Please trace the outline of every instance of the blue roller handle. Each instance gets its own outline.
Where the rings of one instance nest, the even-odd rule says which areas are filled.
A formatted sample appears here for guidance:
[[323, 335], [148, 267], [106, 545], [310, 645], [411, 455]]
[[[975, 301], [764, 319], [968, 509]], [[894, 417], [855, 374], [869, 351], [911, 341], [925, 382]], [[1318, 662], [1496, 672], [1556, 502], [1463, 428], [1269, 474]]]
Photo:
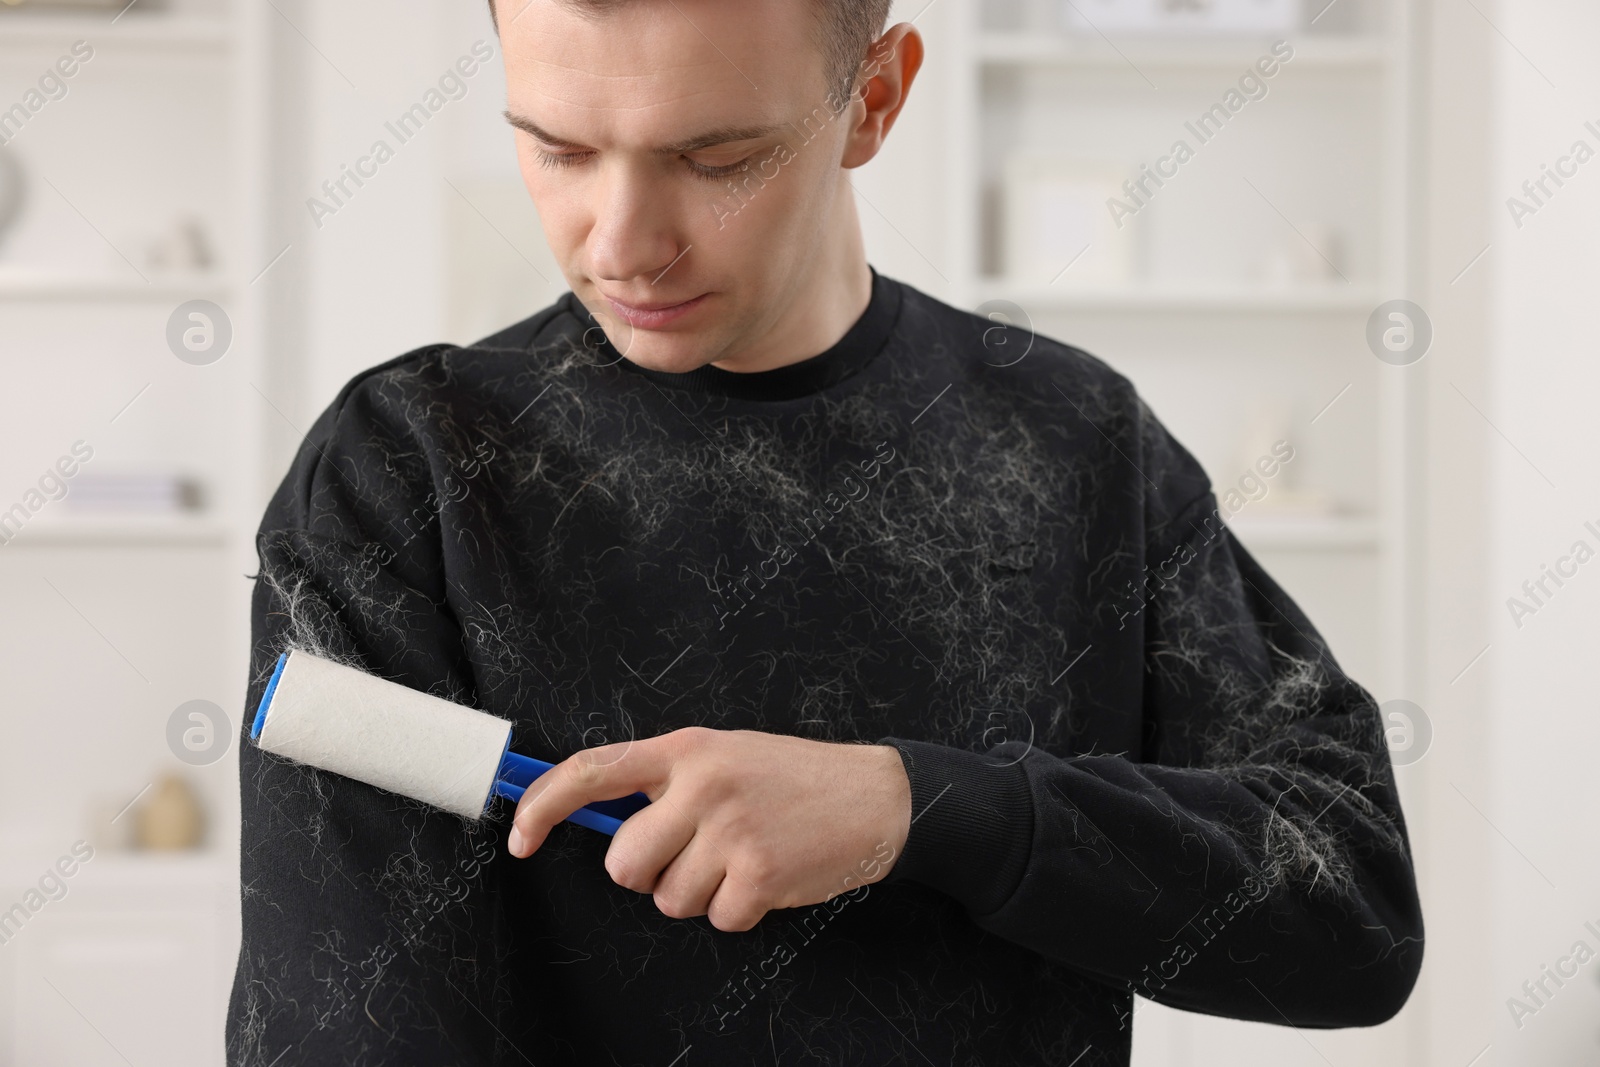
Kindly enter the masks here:
[[[594, 802], [569, 815], [566, 821], [613, 836], [624, 820], [650, 803], [646, 794], [636, 792], [627, 797]], [[515, 802], [520, 801], [527, 787], [537, 778], [552, 768], [554, 764], [508, 751], [504, 755], [493, 786], [494, 794]]]

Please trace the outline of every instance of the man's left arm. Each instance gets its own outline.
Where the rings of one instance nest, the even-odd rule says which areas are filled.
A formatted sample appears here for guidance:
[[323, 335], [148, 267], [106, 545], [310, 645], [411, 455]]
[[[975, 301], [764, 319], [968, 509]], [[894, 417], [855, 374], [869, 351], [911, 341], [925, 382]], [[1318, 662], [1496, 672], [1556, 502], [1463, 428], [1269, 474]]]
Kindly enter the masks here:
[[1341, 671], [1307, 618], [1229, 532], [1207, 541], [1194, 517], [1214, 513], [1209, 493], [1168, 528], [1191, 531], [1184, 563], [1146, 607], [1145, 717], [1150, 739], [1139, 760], [1111, 754], [1058, 757], [1012, 742], [986, 754], [897, 738], [918, 816], [889, 880], [909, 879], [951, 895], [982, 928], [1109, 982], [1176, 1008], [1258, 1021], [1316, 1027], [1372, 1025], [1394, 1016], [1410, 994], [1422, 961], [1423, 929], [1408, 841], [1379, 715], [1371, 696]]

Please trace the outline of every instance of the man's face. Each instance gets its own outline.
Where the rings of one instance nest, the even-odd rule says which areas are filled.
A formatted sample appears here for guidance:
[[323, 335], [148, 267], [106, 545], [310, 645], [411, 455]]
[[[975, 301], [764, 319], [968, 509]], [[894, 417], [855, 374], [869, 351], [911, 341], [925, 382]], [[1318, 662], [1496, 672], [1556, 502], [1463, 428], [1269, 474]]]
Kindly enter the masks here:
[[[594, 22], [551, 0], [499, 0], [499, 26], [520, 167], [566, 281], [629, 360], [654, 369], [679, 372], [746, 353], [769, 335], [819, 262], [823, 238], [835, 210], [846, 129], [861, 107], [859, 102], [837, 115], [813, 36], [812, 5], [805, 0], [632, 0]], [[613, 304], [668, 310], [653, 315]]]

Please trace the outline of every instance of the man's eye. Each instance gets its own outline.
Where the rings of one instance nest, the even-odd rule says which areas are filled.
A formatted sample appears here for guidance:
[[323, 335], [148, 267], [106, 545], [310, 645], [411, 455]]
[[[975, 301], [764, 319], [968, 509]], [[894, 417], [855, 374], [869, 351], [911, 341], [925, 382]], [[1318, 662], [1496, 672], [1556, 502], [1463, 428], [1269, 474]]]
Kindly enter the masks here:
[[[750, 170], [749, 159], [725, 166], [708, 166], [685, 158], [691, 173], [698, 177], [708, 181], [718, 181], [735, 174]], [[557, 153], [539, 149], [538, 154], [539, 162], [544, 167], [551, 169], [563, 169], [572, 167], [584, 161], [591, 153], [582, 152], [570, 153]]]
[[686, 160], [689, 164], [692, 173], [708, 181], [717, 181], [735, 174], [749, 170], [749, 160], [745, 159], [733, 164], [717, 167], [713, 167], [700, 164], [692, 160]]
[[539, 160], [542, 166], [552, 169], [571, 167], [582, 160], [586, 153], [553, 153], [540, 149], [539, 154]]

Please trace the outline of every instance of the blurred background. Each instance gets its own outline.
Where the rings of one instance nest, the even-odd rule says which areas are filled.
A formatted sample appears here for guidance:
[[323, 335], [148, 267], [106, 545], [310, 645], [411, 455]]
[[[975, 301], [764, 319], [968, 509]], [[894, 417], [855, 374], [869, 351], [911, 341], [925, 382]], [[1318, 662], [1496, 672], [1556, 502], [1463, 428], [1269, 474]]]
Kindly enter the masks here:
[[[1600, 8], [1572, 0], [907, 0], [892, 21], [916, 20], [929, 59], [883, 155], [853, 175], [873, 266], [942, 299], [1080, 345], [1125, 372], [1210, 473], [1238, 534], [1308, 611], [1344, 665], [1382, 702], [1419, 871], [1429, 938], [1421, 984], [1398, 1018], [1374, 1030], [1306, 1031], [1193, 1016], [1138, 1001], [1133, 1061], [1141, 1067], [1594, 1064], [1600, 1048], [1600, 863], [1594, 844], [1600, 723], [1588, 670], [1600, 624], [1594, 301], [1600, 290]], [[0, 1064], [221, 1064], [222, 1021], [238, 943], [237, 738], [243, 709], [253, 528], [305, 429], [353, 373], [434, 340], [469, 343], [548, 304], [565, 290], [515, 166], [495, 35], [479, 0], [149, 0], [6, 3], [0, 7], [0, 875]], [[428, 95], [460, 58], [493, 53], [454, 93]], [[1252, 472], [1279, 441], [1294, 455], [1269, 479]], [[427, 122], [393, 125], [421, 101]]]

